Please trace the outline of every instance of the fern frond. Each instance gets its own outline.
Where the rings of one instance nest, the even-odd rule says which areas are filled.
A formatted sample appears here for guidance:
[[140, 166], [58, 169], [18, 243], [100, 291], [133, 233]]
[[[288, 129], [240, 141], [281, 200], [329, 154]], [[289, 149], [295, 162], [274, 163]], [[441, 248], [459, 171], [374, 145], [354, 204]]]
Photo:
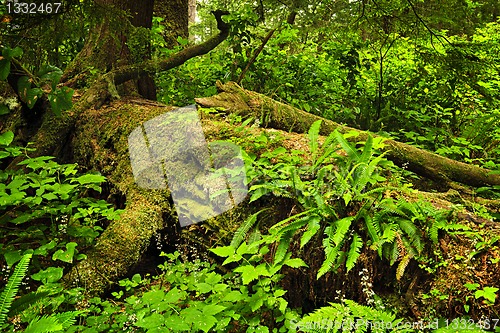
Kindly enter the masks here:
[[318, 152], [318, 143], [319, 133], [322, 121], [320, 120], [316, 120], [311, 126], [308, 132], [309, 145], [310, 151], [312, 155], [313, 160], [313, 164], [315, 164]]
[[[312, 313], [305, 315], [297, 325], [298, 331], [305, 332], [337, 332], [342, 329], [342, 323], [350, 321], [350, 312], [348, 306], [337, 303], [330, 303], [330, 306], [317, 309]], [[332, 327], [323, 327], [325, 323], [330, 323], [333, 325], [326, 325]]]
[[381, 209], [380, 210], [377, 214], [385, 215], [388, 214], [392, 214], [397, 215], [403, 217], [409, 218], [409, 217], [400, 207], [399, 202], [396, 204], [392, 198], [387, 198], [383, 200], [378, 204], [377, 208]]
[[401, 247], [399, 247], [397, 243], [391, 243], [387, 244], [384, 244], [383, 250], [383, 254], [386, 259], [389, 259], [391, 267], [399, 258], [400, 256], [400, 251]]
[[282, 236], [279, 241], [276, 251], [274, 255], [274, 263], [278, 263], [282, 261], [285, 257], [288, 252], [288, 251], [292, 237], [294, 233], [290, 231], [289, 232], [282, 234]]
[[306, 216], [309, 214], [313, 213], [314, 209], [310, 209], [305, 211], [291, 216], [279, 222], [272, 226], [269, 230], [270, 233], [274, 234], [279, 233], [279, 229], [280, 230], [286, 225], [299, 218], [299, 217]]
[[347, 271], [348, 272], [354, 267], [360, 255], [363, 244], [362, 238], [356, 233], [354, 233], [351, 243], [349, 251], [347, 255], [346, 265]]
[[349, 216], [336, 221], [335, 223], [336, 227], [335, 232], [333, 236], [330, 240], [330, 242], [333, 242], [336, 246], [344, 242], [347, 234], [350, 228], [351, 224], [355, 217], [353, 216]]
[[369, 236], [372, 242], [372, 244], [375, 244], [379, 242], [381, 235], [380, 222], [379, 218], [378, 220], [375, 216], [373, 218], [367, 214], [364, 214], [363, 216], [367, 230]]
[[399, 282], [403, 276], [406, 268], [412, 258], [412, 255], [409, 253], [405, 255], [399, 263], [397, 268], [396, 271], [396, 278]]
[[303, 248], [318, 231], [320, 228], [321, 217], [317, 215], [313, 215], [308, 217], [307, 216], [308, 222], [307, 228], [306, 230], [303, 234], [300, 241], [300, 248]]
[[420, 231], [415, 224], [411, 221], [407, 219], [398, 218], [397, 222], [402, 231], [406, 233], [409, 238], [411, 245], [416, 249], [419, 254], [423, 251], [424, 245], [421, 238]]
[[230, 245], [234, 248], [238, 248], [245, 238], [248, 232], [255, 224], [257, 220], [257, 216], [262, 212], [262, 210], [258, 212], [249, 216], [242, 225], [238, 228], [233, 237]]
[[24, 333], [44, 333], [55, 332], [63, 330], [63, 325], [53, 316], [42, 316], [44, 317], [39, 317], [30, 322]]
[[66, 311], [68, 312], [58, 313], [52, 316], [63, 326], [63, 329], [66, 329], [73, 325], [76, 321], [76, 317], [77, 317], [86, 311]]
[[342, 247], [343, 243], [341, 243], [335, 246], [332, 246], [333, 242], [334, 231], [332, 227], [330, 226], [325, 229], [325, 235], [327, 236], [323, 241], [323, 245], [325, 253], [325, 259], [322, 264], [322, 265], [318, 271], [317, 276], [318, 279], [332, 269], [337, 260], [340, 248]]
[[429, 229], [429, 237], [434, 245], [438, 243], [439, 231], [441, 229], [443, 229], [446, 223], [447, 222], [445, 222], [441, 220], [433, 220], [433, 221]]
[[355, 147], [354, 147], [346, 140], [342, 134], [337, 131], [334, 131], [334, 134], [337, 141], [347, 154], [351, 161], [356, 162], [358, 162], [360, 157]]
[[0, 295], [0, 327], [4, 324], [7, 318], [8, 313], [12, 303], [19, 289], [20, 285], [26, 274], [32, 254], [30, 253], [23, 255], [23, 256], [17, 265], [13, 273], [10, 277], [8, 282], [3, 291]]
[[382, 332], [390, 331], [393, 332], [408, 332], [408, 328], [400, 324], [404, 319], [397, 319], [394, 314], [380, 310], [367, 306], [361, 305], [351, 300], [344, 300], [344, 304], [332, 303], [328, 306], [317, 309], [312, 313], [305, 315], [297, 325], [297, 330], [301, 332], [364, 332], [374, 330], [369, 323], [384, 323], [387, 328], [376, 329], [373, 331]]
[[36, 292], [32, 292], [28, 294], [22, 296], [14, 301], [11, 306], [8, 314], [10, 317], [20, 313], [21, 312], [27, 308], [33, 305], [37, 302], [51, 294], [49, 293], [51, 292], [42, 292], [38, 291]]
[[278, 230], [278, 233], [281, 234], [289, 232], [295, 233], [296, 231], [305, 226], [308, 222], [308, 218], [306, 217], [294, 221], [286, 226]]
[[360, 162], [368, 163], [373, 154], [373, 137], [370, 135], [368, 135], [368, 137], [366, 141], [364, 146], [363, 151], [360, 157]]

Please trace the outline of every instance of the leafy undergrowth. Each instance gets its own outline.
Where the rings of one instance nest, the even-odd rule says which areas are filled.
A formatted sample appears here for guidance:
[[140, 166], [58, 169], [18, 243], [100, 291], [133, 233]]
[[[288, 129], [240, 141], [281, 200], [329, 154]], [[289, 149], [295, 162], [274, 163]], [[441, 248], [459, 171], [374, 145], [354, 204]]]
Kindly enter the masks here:
[[[73, 261], [83, 259], [85, 246], [90, 246], [99, 231], [99, 218], [117, 218], [118, 213], [104, 203], [88, 198], [88, 189], [98, 191], [103, 178], [98, 175], [78, 175], [76, 165], [59, 165], [48, 158], [24, 159], [29, 170], [2, 174], [2, 208], [6, 219], [2, 220], [3, 255], [13, 269], [1, 273], [6, 284], [0, 297], [0, 326], [4, 331], [47, 332], [176, 332], [186, 331], [265, 332], [362, 330], [401, 331], [455, 330], [462, 327], [494, 330], [498, 325], [493, 319], [498, 317], [499, 232], [486, 211], [477, 215], [463, 213], [464, 207], [457, 205], [435, 205], [418, 194], [405, 179], [405, 171], [397, 168], [379, 153], [383, 140], [369, 138], [356, 146], [336, 131], [326, 138], [318, 136], [320, 122], [314, 124], [305, 139], [286, 141], [287, 133], [245, 127], [251, 122], [236, 118], [233, 123], [237, 135], [227, 134], [234, 142], [246, 144], [244, 156], [249, 178], [250, 195], [248, 204], [261, 207], [281, 197], [296, 203], [277, 224], [266, 224], [266, 208], [247, 216], [228, 244], [211, 249], [224, 262], [188, 261], [179, 252], [167, 254], [159, 276], [133, 276], [120, 282], [109, 297], [88, 298], [83, 288], [69, 288], [60, 283], [63, 273]], [[2, 135], [3, 157], [21, 155], [21, 148], [11, 147], [12, 135]]]

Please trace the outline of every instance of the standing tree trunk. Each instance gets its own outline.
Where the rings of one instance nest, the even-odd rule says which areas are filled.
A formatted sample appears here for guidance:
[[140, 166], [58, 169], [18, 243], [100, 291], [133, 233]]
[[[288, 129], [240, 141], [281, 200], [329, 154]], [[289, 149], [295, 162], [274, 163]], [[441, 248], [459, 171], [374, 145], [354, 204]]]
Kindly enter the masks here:
[[[169, 30], [168, 45], [172, 46], [176, 44], [177, 36], [187, 37], [188, 16], [187, 0], [166, 1], [154, 0], [137, 1], [129, 0], [125, 1], [117, 0], [96, 0], [97, 13], [101, 18], [97, 25], [92, 29], [83, 49], [68, 67], [61, 81], [66, 81], [69, 86], [76, 85], [76, 82], [85, 82], [91, 69], [106, 73], [118, 67], [138, 63], [151, 58], [151, 52], [148, 34], [139, 28], [151, 29], [153, 14], [163, 17]], [[136, 92], [146, 99], [156, 100], [156, 89], [151, 74], [144, 74], [132, 83], [127, 83], [119, 92], [126, 95]], [[135, 40], [131, 40], [130, 35], [134, 35]], [[128, 47], [131, 42], [134, 47]]]
[[188, 0], [155, 0], [154, 12], [155, 16], [163, 17], [168, 29], [164, 37], [168, 45], [172, 46], [178, 44], [177, 37], [188, 38], [188, 25], [189, 21], [188, 12], [189, 14], [188, 5]]
[[[144, 57], [138, 58], [131, 44], [140, 28], [150, 28], [154, 1], [138, 4], [131, 0], [124, 1], [112, 0], [95, 1], [96, 24], [91, 30], [84, 47], [65, 72], [62, 83], [68, 86], [89, 87], [76, 94], [72, 109], [57, 117], [51, 112], [41, 112], [40, 124], [26, 137], [26, 141], [35, 142], [36, 152], [32, 156], [53, 155], [67, 162], [75, 162], [87, 168], [97, 170], [107, 177], [110, 184], [108, 194], [120, 200], [119, 204], [126, 207], [119, 220], [110, 223], [99, 238], [95, 247], [87, 253], [87, 259], [79, 262], [64, 276], [65, 283], [81, 285], [91, 294], [97, 294], [105, 290], [137, 264], [154, 235], [161, 229], [175, 230], [178, 223], [168, 190], [144, 190], [137, 186], [131, 168], [128, 149], [128, 135], [143, 123], [170, 110], [163, 105], [138, 99], [123, 98], [114, 104], [111, 100], [137, 93], [135, 83], [145, 76], [177, 67], [189, 59], [209, 52], [227, 38], [230, 29], [221, 19], [222, 13], [215, 14], [220, 32], [203, 43], [188, 47], [166, 59], [148, 60]], [[165, 2], [164, 12], [187, 37], [187, 0], [182, 11], [175, 10], [182, 2]], [[18, 72], [10, 72], [7, 82], [14, 87], [17, 80], [12, 80]], [[19, 122], [9, 121], [9, 129], [18, 132]], [[23, 68], [19, 68], [23, 75], [30, 76]], [[21, 156], [10, 164], [17, 165]], [[45, 110], [49, 103], [41, 103]]]

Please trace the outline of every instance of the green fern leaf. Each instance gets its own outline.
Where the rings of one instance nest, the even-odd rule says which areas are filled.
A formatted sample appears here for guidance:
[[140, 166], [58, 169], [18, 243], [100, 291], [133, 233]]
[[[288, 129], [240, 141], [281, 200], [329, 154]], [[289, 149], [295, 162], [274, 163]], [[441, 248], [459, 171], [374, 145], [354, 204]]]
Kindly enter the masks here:
[[400, 255], [400, 248], [396, 242], [391, 242], [393, 243], [384, 244], [384, 249], [388, 249], [386, 251], [386, 258], [390, 260], [390, 264], [391, 266], [399, 259]]
[[69, 312], [58, 313], [53, 316], [58, 322], [62, 324], [63, 329], [65, 330], [71, 326], [76, 322], [76, 318], [80, 315], [86, 311], [67, 311]]
[[245, 221], [237, 230], [234, 235], [230, 245], [234, 248], [238, 248], [245, 238], [248, 232], [255, 224], [257, 220], [257, 216], [262, 212], [262, 210], [258, 212], [249, 216]]
[[285, 233], [279, 242], [276, 251], [274, 255], [274, 263], [276, 264], [281, 262], [285, 258], [289, 248], [291, 240], [292, 240], [293, 232], [287, 232], [289, 233]]
[[399, 282], [400, 281], [404, 274], [404, 272], [412, 257], [413, 256], [409, 253], [408, 252], [402, 259], [398, 265], [397, 269], [396, 270], [396, 278]]
[[29, 253], [23, 256], [20, 261], [17, 265], [13, 273], [10, 277], [8, 282], [3, 291], [0, 295], [0, 327], [4, 324], [7, 318], [8, 313], [12, 303], [19, 289], [21, 283], [26, 274], [32, 255], [33, 254]]
[[335, 142], [335, 137], [333, 133], [329, 135], [325, 141], [322, 146], [323, 150], [323, 153], [315, 159], [315, 163], [313, 163], [313, 170], [316, 170], [317, 167], [323, 163], [334, 154], [337, 150], [337, 145], [332, 144]]
[[307, 229], [303, 234], [301, 238], [300, 244], [300, 248], [303, 248], [318, 231], [320, 228], [321, 217], [317, 215], [313, 215], [308, 217], [307, 218], [308, 222]]
[[360, 161], [359, 160], [359, 154], [355, 148], [344, 138], [342, 134], [341, 134], [337, 131], [335, 131], [334, 134], [338, 142], [347, 154], [351, 161], [356, 162]]
[[63, 325], [53, 316], [43, 316], [36, 319], [30, 322], [24, 333], [42, 333], [55, 332], [63, 330]]
[[381, 234], [380, 227], [380, 220], [375, 217], [372, 218], [372, 217], [367, 214], [363, 214], [363, 216], [367, 230], [369, 236], [372, 242], [372, 244], [376, 244], [379, 242]]
[[318, 144], [319, 133], [322, 121], [320, 120], [316, 120], [311, 126], [308, 132], [309, 145], [311, 154], [313, 159], [313, 165], [316, 160], [316, 159], [318, 152]]
[[444, 226], [444, 222], [442, 221], [438, 221], [434, 220], [429, 229], [429, 237], [434, 245], [438, 243], [439, 230], [443, 228]]
[[363, 151], [360, 157], [360, 162], [364, 163], [368, 163], [373, 154], [373, 137], [370, 135], [368, 135], [368, 137], [366, 141], [364, 146]]
[[408, 236], [412, 245], [417, 251], [419, 253], [421, 253], [424, 247], [424, 245], [421, 240], [421, 235], [419, 234], [419, 230], [412, 221], [405, 219], [401, 218], [397, 219], [398, 224], [402, 231], [404, 231]]
[[330, 226], [325, 229], [325, 235], [327, 236], [323, 241], [323, 245], [325, 253], [325, 259], [322, 264], [322, 265], [318, 271], [317, 276], [318, 279], [332, 269], [338, 258], [339, 253], [341, 246], [344, 244], [342, 243], [332, 247], [334, 234], [333, 228]]
[[336, 228], [335, 233], [330, 241], [332, 241], [336, 246], [344, 242], [346, 237], [346, 235], [350, 228], [351, 224], [355, 217], [351, 216], [350, 217], [346, 217], [339, 220], [335, 222], [336, 226]]
[[38, 291], [36, 292], [32, 292], [28, 294], [24, 295], [17, 299], [13, 302], [9, 311], [9, 317], [15, 316], [16, 315], [20, 313], [24, 310], [50, 295], [50, 292], [42, 292]]
[[353, 236], [349, 251], [347, 257], [346, 264], [347, 272], [349, 272], [355, 265], [360, 255], [361, 250], [363, 246], [363, 242], [360, 236], [356, 233]]

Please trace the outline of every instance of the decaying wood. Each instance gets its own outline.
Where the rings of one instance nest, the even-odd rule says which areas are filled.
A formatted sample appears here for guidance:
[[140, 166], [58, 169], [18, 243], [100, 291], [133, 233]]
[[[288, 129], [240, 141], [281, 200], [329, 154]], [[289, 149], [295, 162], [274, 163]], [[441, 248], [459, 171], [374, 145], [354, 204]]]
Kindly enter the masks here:
[[[345, 126], [276, 101], [263, 95], [243, 89], [234, 82], [223, 84], [218, 82], [217, 86], [220, 93], [215, 96], [204, 98], [197, 98], [196, 102], [203, 107], [219, 107], [229, 112], [235, 112], [239, 114], [252, 116], [261, 120], [262, 126], [301, 133], [305, 133], [315, 121], [322, 119], [320, 134], [327, 135], [336, 130], [342, 133], [353, 131], [360, 132], [356, 140], [364, 141], [369, 133]], [[420, 175], [439, 181], [453, 181], [472, 186], [500, 185], [500, 175], [492, 175], [489, 170], [477, 166], [456, 161], [388, 138], [386, 143], [387, 158], [393, 161], [398, 165], [403, 166]]]

